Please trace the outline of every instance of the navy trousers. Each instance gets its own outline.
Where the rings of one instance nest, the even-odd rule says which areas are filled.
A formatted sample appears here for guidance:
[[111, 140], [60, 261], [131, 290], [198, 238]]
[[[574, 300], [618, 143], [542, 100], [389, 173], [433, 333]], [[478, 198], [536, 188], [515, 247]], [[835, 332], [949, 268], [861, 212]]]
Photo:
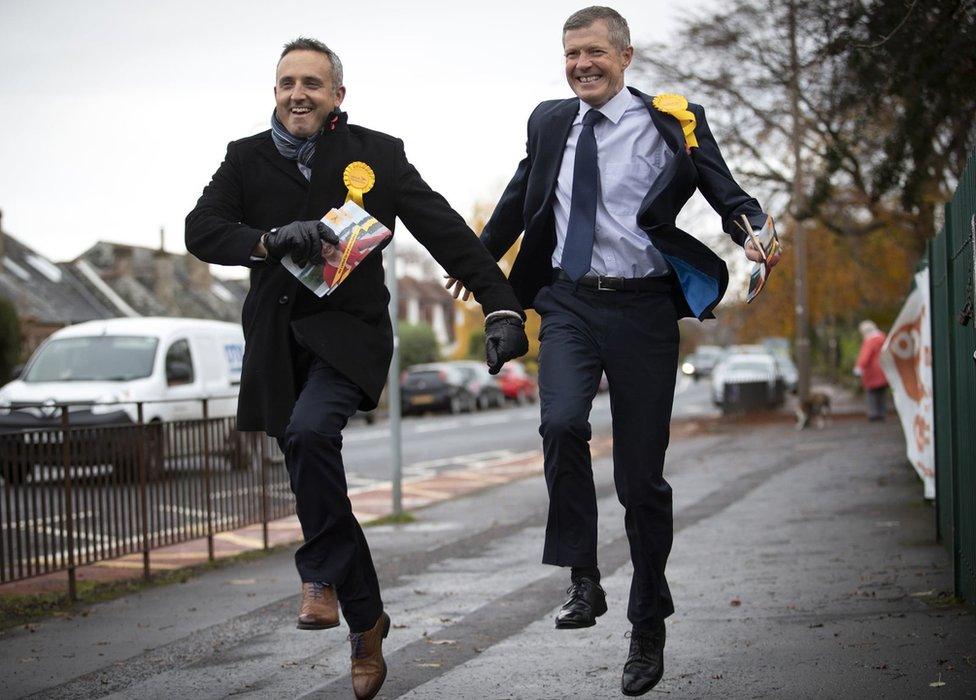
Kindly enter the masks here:
[[677, 316], [665, 278], [661, 280], [661, 290], [636, 292], [599, 291], [575, 286], [572, 282], [558, 281], [540, 291], [533, 304], [541, 316], [539, 372], [545, 474], [550, 499], [543, 560], [547, 565], [588, 567], [597, 565], [597, 507], [589, 446], [591, 435], [589, 415], [603, 370], [608, 378], [612, 417], [614, 481], [619, 500], [625, 510], [625, 526], [634, 568], [627, 617], [636, 628], [651, 632], [655, 623], [673, 613], [673, 604], [664, 571], [673, 540], [672, 494], [663, 472], [677, 369], [678, 339]]
[[297, 568], [302, 582], [322, 581], [334, 585], [340, 606], [351, 632], [363, 632], [372, 628], [383, 610], [378, 581], [365, 536], [353, 513], [349, 498], [341, 453], [342, 441], [341, 432], [364, 398], [360, 388], [329, 365], [300, 348], [297, 353], [297, 378], [301, 388], [284, 437], [278, 441], [282, 447], [304, 539], [295, 556]]

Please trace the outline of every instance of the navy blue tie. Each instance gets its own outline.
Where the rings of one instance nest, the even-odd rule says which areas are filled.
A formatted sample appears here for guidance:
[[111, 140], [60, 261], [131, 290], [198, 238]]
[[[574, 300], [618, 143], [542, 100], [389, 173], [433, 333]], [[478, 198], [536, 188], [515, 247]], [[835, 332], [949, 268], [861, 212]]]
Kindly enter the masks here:
[[582, 129], [576, 147], [571, 206], [566, 238], [561, 261], [561, 268], [572, 280], [577, 281], [589, 272], [591, 266], [598, 193], [598, 177], [597, 146], [594, 133], [594, 126], [605, 116], [595, 109], [591, 109], [583, 116]]

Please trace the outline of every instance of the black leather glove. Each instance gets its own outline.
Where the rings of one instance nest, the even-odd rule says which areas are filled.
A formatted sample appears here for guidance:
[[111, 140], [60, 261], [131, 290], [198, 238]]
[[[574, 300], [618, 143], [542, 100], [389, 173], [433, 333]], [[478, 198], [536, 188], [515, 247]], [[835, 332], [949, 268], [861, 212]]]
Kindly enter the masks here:
[[316, 264], [322, 263], [321, 247], [323, 240], [334, 245], [338, 243], [338, 238], [322, 221], [297, 221], [286, 225], [267, 234], [265, 241], [265, 246], [271, 259], [279, 261], [289, 254], [294, 263], [303, 267], [310, 262]]
[[505, 362], [520, 357], [528, 351], [528, 340], [524, 330], [524, 320], [510, 315], [503, 315], [492, 318], [490, 314], [486, 324], [485, 332], [486, 342], [486, 358], [490, 375], [498, 374]]

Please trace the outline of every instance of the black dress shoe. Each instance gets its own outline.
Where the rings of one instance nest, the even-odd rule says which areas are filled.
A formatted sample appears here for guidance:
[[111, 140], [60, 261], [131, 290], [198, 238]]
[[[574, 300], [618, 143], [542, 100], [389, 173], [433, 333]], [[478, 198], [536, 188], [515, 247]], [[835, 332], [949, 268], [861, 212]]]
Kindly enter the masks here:
[[557, 614], [555, 621], [556, 629], [570, 629], [590, 627], [595, 625], [595, 618], [605, 614], [607, 609], [605, 592], [597, 582], [589, 578], [581, 577], [571, 583], [567, 591], [569, 598]]
[[632, 629], [629, 655], [624, 665], [622, 677], [622, 693], [627, 696], [640, 696], [651, 690], [662, 679], [664, 667], [663, 653], [666, 637], [665, 624], [662, 619], [654, 631], [649, 633]]

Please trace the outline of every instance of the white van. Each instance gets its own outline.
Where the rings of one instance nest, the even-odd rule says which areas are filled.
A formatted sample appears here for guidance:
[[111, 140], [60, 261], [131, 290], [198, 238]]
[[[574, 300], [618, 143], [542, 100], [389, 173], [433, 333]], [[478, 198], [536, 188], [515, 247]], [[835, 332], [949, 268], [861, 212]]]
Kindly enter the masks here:
[[69, 421], [73, 426], [137, 423], [137, 402], [143, 402], [143, 421], [150, 422], [202, 418], [204, 398], [212, 398], [207, 408], [210, 418], [235, 415], [244, 351], [242, 327], [233, 323], [186, 318], [140, 317], [93, 321], [62, 328], [47, 338], [31, 357], [18, 379], [0, 388], [0, 431], [49, 427], [60, 423], [60, 413], [55, 404], [70, 404]]

